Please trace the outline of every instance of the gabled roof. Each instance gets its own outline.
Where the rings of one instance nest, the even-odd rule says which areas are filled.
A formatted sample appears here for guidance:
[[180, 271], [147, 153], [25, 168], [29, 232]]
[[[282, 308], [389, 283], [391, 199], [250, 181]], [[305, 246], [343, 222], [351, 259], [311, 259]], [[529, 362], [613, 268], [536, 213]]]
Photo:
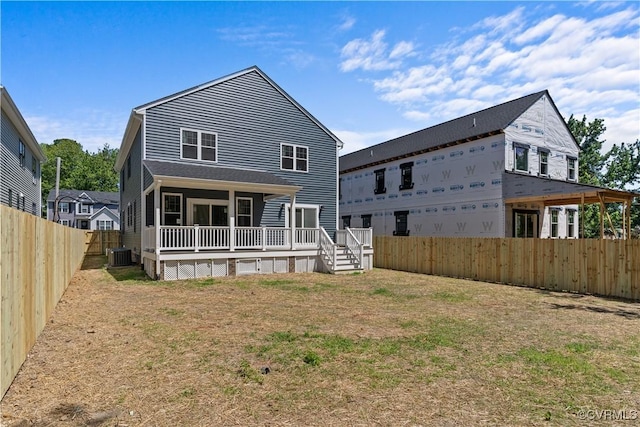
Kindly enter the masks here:
[[544, 90], [476, 112], [421, 130], [342, 156], [338, 159], [340, 172], [344, 172], [386, 162], [397, 159], [448, 146], [470, 141], [501, 133], [516, 119], [521, 115], [543, 96], [547, 96], [553, 102], [550, 97], [548, 91]]
[[115, 169], [119, 170], [123, 165], [141, 121], [141, 117], [145, 114], [148, 109], [152, 108], [198, 91], [203, 90], [208, 88], [250, 73], [257, 73], [275, 89], [335, 141], [338, 146], [342, 148], [343, 142], [313, 116], [271, 79], [257, 66], [253, 66], [248, 68], [226, 76], [190, 88], [139, 106], [133, 109], [122, 141], [118, 156], [115, 163]]
[[15, 127], [20, 135], [21, 139], [40, 162], [46, 161], [45, 155], [22, 115], [13, 101], [5, 87], [0, 86], [1, 98], [0, 103], [1, 109], [7, 116]]
[[[78, 201], [83, 198], [80, 196], [84, 194], [94, 203], [99, 204], [119, 204], [119, 192], [107, 192], [83, 190], [65, 189], [60, 189], [58, 197], [60, 201]], [[50, 190], [46, 201], [55, 201], [55, 188]]]
[[119, 223], [119, 214], [118, 212], [108, 208], [107, 206], [104, 206], [98, 210], [91, 215], [90, 219], [92, 220], [96, 218], [104, 212], [113, 219], [118, 221]]

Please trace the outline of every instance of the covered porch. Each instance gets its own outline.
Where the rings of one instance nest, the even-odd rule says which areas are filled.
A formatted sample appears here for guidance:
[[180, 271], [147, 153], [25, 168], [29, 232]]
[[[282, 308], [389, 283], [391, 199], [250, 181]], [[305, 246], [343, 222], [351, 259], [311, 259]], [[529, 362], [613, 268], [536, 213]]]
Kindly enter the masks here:
[[[279, 271], [283, 270], [282, 265], [287, 265], [287, 271], [323, 271], [336, 267], [338, 258], [333, 230], [327, 231], [319, 224], [322, 206], [298, 203], [297, 194], [302, 188], [267, 172], [153, 161], [144, 161], [146, 187], [142, 199], [142, 216], [145, 220], [141, 233], [141, 260], [147, 273], [153, 278], [165, 278], [171, 266], [182, 265], [190, 271], [203, 262], [209, 263], [205, 270], [213, 272], [213, 264], [228, 274], [237, 274], [242, 264], [253, 263], [252, 272], [262, 272], [260, 265], [280, 265]], [[340, 230], [340, 238], [354, 250], [355, 267], [362, 268], [362, 247], [371, 245], [371, 231], [356, 231], [360, 240], [347, 239]], [[322, 258], [323, 248], [331, 251], [330, 256]], [[298, 268], [304, 262], [308, 270]]]

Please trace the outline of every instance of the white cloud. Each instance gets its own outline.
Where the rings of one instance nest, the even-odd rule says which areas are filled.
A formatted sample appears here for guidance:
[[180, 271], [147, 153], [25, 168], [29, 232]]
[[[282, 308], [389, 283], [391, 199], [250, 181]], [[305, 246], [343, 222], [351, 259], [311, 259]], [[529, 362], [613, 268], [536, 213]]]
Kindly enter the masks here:
[[341, 31], [347, 31], [351, 29], [355, 25], [356, 21], [356, 19], [351, 16], [344, 16], [342, 17], [342, 21], [337, 28]]
[[50, 116], [25, 115], [25, 120], [39, 143], [51, 144], [56, 139], [66, 138], [75, 140], [82, 145], [84, 149], [90, 152], [96, 152], [106, 144], [113, 148], [119, 148], [128, 118], [128, 114], [116, 114], [100, 110], [93, 110], [89, 111], [75, 111], [65, 118]]
[[[553, 8], [521, 6], [504, 15], [485, 18], [470, 27], [457, 29], [450, 39], [439, 46], [432, 47], [427, 60], [417, 56], [415, 46], [407, 45], [402, 65], [393, 61], [384, 42], [385, 32], [378, 32], [368, 41], [357, 39], [343, 49], [343, 70], [388, 71], [383, 75], [370, 80], [380, 99], [399, 106], [402, 117], [424, 123], [425, 127], [512, 99], [548, 88], [563, 115], [586, 113], [589, 119], [603, 118], [607, 127], [607, 138], [613, 142], [632, 141], [640, 137], [640, 121], [638, 115], [640, 61], [639, 8], [628, 3], [620, 3], [592, 15], [599, 5], [585, 6], [590, 13], [573, 16], [548, 11]], [[366, 47], [370, 50], [357, 50], [353, 49]]]
[[407, 129], [387, 129], [387, 130], [368, 132], [362, 132], [346, 130], [333, 130], [333, 132], [340, 140], [344, 142], [344, 146], [340, 153], [342, 155], [357, 151], [364, 148], [404, 135], [411, 131]]
[[366, 71], [392, 70], [400, 67], [404, 58], [414, 55], [414, 45], [410, 42], [402, 41], [396, 44], [389, 53], [388, 45], [384, 40], [386, 32], [383, 30], [376, 30], [368, 40], [358, 38], [350, 41], [342, 48], [341, 53], [343, 60], [340, 65], [340, 69], [345, 72], [353, 71], [359, 68]]

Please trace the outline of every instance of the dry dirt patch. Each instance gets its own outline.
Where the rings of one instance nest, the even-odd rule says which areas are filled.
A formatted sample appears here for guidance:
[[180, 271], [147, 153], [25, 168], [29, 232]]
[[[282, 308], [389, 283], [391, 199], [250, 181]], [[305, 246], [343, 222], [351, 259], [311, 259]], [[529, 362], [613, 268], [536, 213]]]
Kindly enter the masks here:
[[148, 282], [136, 268], [105, 270], [102, 257], [89, 259], [73, 281], [2, 402], [2, 421], [8, 425], [40, 426], [289, 425], [586, 425], [608, 409], [616, 418], [632, 418], [640, 408], [640, 305], [636, 303], [383, 270], [348, 276], [312, 274], [250, 276], [175, 282]]

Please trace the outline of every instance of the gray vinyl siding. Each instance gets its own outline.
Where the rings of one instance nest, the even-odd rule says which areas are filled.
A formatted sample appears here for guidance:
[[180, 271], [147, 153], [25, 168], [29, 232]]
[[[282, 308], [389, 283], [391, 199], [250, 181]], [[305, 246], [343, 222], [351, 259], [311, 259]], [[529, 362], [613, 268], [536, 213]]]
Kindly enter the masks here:
[[[319, 222], [330, 234], [335, 230], [336, 216], [336, 176], [337, 160], [336, 143], [328, 134], [277, 90], [257, 72], [251, 72], [148, 109], [146, 119], [146, 159], [196, 162], [192, 160], [181, 160], [180, 128], [184, 128], [214, 133], [218, 135], [218, 166], [253, 169], [269, 172], [303, 188], [296, 196], [296, 203], [323, 205]], [[308, 173], [280, 170], [280, 143], [293, 144], [308, 147]], [[270, 201], [266, 204], [260, 226], [284, 226], [284, 218], [280, 204], [289, 202], [289, 197]]]
[[[126, 159], [123, 165], [124, 174], [118, 171], [125, 180], [121, 183], [120, 200], [120, 229], [122, 232], [122, 246], [132, 249], [132, 253], [140, 254], [142, 232], [141, 227], [142, 208], [141, 199], [142, 195], [141, 182], [142, 166], [141, 145], [141, 134], [140, 129], [136, 135], [129, 154], [131, 158], [131, 175], [128, 174], [127, 166], [129, 162]], [[136, 214], [134, 219], [135, 225], [129, 225], [127, 213], [127, 209], [129, 204], [133, 210], [134, 203], [136, 207]]]
[[[0, 202], [9, 206], [8, 194], [10, 189], [12, 193], [12, 206], [17, 209], [17, 201], [21, 192], [24, 196], [24, 210], [22, 200], [20, 203], [20, 210], [31, 213], [33, 209], [33, 203], [36, 203], [35, 215], [41, 216], [41, 189], [40, 182], [41, 166], [40, 162], [34, 155], [7, 116], [2, 111], [1, 118], [1, 147]], [[24, 166], [20, 166], [19, 151], [19, 143], [20, 139], [25, 145], [25, 155]], [[32, 159], [36, 158], [36, 173], [35, 180], [32, 171]]]

